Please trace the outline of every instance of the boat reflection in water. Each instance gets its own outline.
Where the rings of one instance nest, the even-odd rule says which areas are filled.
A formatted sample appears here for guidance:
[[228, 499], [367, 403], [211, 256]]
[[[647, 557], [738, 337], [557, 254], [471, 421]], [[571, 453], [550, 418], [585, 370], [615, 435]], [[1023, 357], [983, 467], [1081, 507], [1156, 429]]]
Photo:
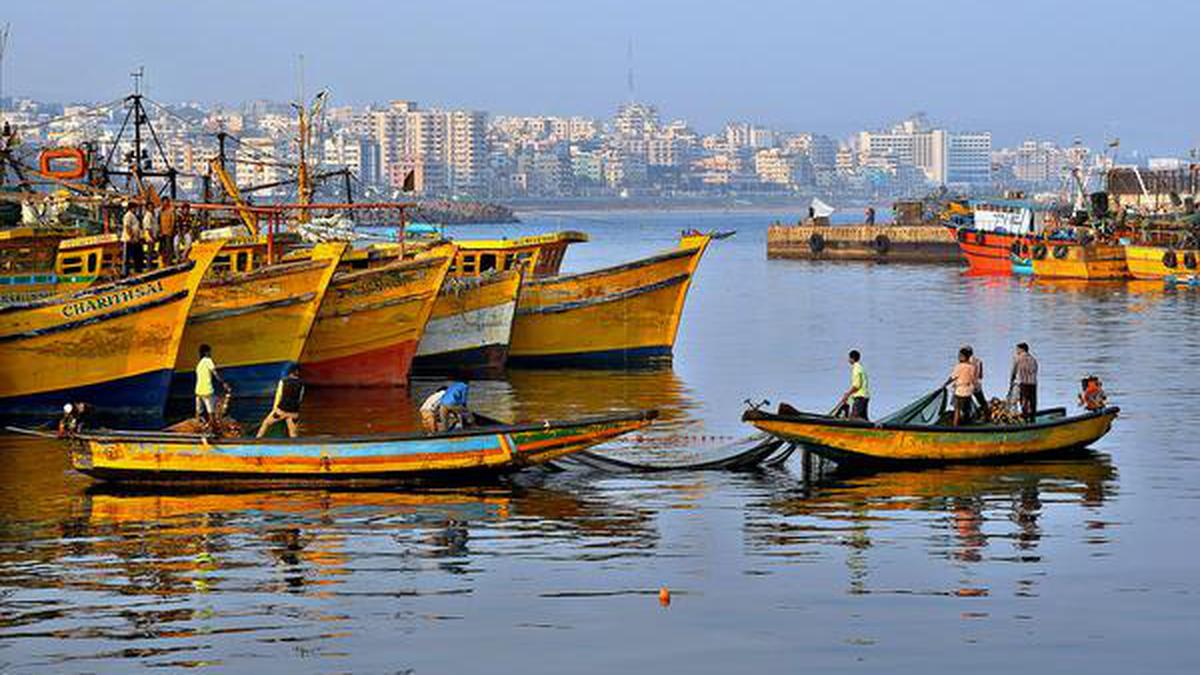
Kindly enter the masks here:
[[[1066, 505], [1080, 506], [1085, 545], [1102, 545], [1109, 542], [1103, 531], [1109, 524], [1097, 517], [1099, 509], [1115, 495], [1117, 472], [1108, 455], [1089, 451], [1085, 455], [1008, 464], [965, 464], [911, 471], [850, 474], [820, 472], [833, 464], [818, 465], [813, 481], [784, 488], [750, 519], [746, 529], [753, 546], [775, 555], [803, 558], [828, 545], [832, 536], [847, 549], [848, 589], [849, 593], [887, 593], [973, 596], [993, 593], [987, 580], [972, 579], [960, 566], [956, 578], [939, 578], [940, 567], [895, 561], [897, 538], [924, 542], [912, 552], [961, 564], [993, 562], [1040, 563], [1041, 521], [1051, 507], [1061, 514]], [[912, 582], [924, 587], [881, 589], [880, 584], [894, 583], [894, 575], [887, 570], [915, 568], [927, 570]], [[1016, 580], [1016, 595], [1031, 593], [1036, 574]], [[876, 540], [891, 558], [871, 559]], [[873, 574], [881, 580], [873, 585]]]

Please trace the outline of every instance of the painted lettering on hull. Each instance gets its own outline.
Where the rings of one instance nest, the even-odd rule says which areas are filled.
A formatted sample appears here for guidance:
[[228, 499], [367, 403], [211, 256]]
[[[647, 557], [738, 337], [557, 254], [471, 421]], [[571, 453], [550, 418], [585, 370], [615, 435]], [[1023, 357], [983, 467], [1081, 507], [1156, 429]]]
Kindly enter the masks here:
[[120, 306], [145, 297], [164, 292], [163, 281], [159, 280], [154, 282], [129, 288], [107, 295], [83, 300], [65, 305], [60, 309], [65, 318], [74, 318]]

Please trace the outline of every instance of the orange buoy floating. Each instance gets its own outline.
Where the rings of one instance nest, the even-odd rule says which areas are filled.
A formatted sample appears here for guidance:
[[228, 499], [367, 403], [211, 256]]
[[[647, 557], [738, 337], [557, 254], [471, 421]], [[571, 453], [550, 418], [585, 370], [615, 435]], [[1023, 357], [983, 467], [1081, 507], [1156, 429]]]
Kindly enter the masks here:
[[665, 586], [662, 586], [659, 590], [658, 597], [660, 604], [665, 607], [670, 605], [671, 601], [671, 597], [669, 589]]

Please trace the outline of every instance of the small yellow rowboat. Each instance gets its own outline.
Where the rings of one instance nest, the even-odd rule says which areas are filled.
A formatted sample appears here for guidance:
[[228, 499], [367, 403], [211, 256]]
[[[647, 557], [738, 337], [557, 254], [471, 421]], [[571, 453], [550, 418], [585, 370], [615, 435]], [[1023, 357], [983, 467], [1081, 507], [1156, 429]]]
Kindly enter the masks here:
[[[229, 486], [381, 485], [424, 479], [447, 479], [462, 475], [472, 476], [501, 474], [557, 459], [647, 426], [658, 414], [654, 411], [638, 411], [621, 414], [503, 426], [482, 427], [428, 435], [419, 433], [337, 437], [306, 437], [290, 439], [210, 438], [201, 435], [165, 432], [113, 431], [85, 432], [70, 438], [72, 465], [77, 471], [101, 480], [162, 485], [219, 484]], [[12, 428], [15, 432], [44, 436], [53, 434]]]
[[787, 406], [777, 414], [751, 408], [742, 418], [761, 430], [784, 440], [798, 443], [814, 453], [839, 463], [942, 463], [1014, 459], [1026, 456], [1083, 449], [1106, 434], [1120, 410], [1112, 407], [1068, 417], [1064, 407], [1039, 411], [1033, 423], [1014, 425], [980, 424], [954, 427], [940, 423], [945, 407], [945, 390], [940, 390], [879, 421], [873, 422], [796, 411]]

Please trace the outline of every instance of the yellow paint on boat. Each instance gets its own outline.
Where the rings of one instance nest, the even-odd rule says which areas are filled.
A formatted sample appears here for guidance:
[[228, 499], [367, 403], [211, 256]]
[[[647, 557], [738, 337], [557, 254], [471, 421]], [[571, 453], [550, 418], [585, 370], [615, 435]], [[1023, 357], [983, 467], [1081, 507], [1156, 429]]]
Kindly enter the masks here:
[[418, 433], [400, 436], [311, 439], [288, 441], [241, 439], [208, 440], [195, 435], [117, 432], [88, 434], [72, 442], [72, 466], [77, 470], [96, 477], [135, 481], [236, 481], [243, 484], [276, 481], [379, 481], [447, 471], [482, 470], [534, 465], [549, 462], [650, 425], [653, 412], [642, 416], [551, 425], [533, 424], [465, 435], [424, 436]]
[[676, 250], [645, 259], [593, 272], [524, 281], [519, 298], [510, 351], [510, 359], [545, 359], [607, 353], [652, 352], [668, 356], [674, 344], [687, 292], [697, 266], [711, 238], [706, 235], [684, 237]]
[[120, 261], [120, 243], [115, 234], [80, 236], [78, 230], [20, 227], [0, 231], [0, 290], [0, 305], [17, 304], [82, 290], [102, 281], [114, 279], [118, 276]]
[[454, 240], [460, 249], [450, 273], [455, 276], [471, 276], [491, 271], [502, 271], [523, 269], [533, 278], [557, 275], [569, 244], [589, 241], [587, 235], [577, 231], [564, 231], [548, 234], [528, 236], [515, 239], [472, 239]]
[[[1195, 275], [1199, 273], [1195, 266], [1200, 259], [1200, 250], [1190, 249], [1178, 249], [1162, 246], [1138, 245], [1125, 246], [1126, 263], [1130, 274], [1136, 279], [1151, 280], [1160, 280], [1170, 276], [1179, 277]], [[1167, 266], [1168, 252], [1174, 253], [1174, 266]], [[1192, 267], [1186, 266], [1189, 258], [1192, 262]]]
[[173, 369], [188, 312], [199, 285], [222, 243], [197, 243], [190, 252], [191, 264], [131, 278], [70, 295], [59, 296], [0, 311], [0, 399], [22, 397], [107, 383]]
[[1038, 258], [1036, 251], [1033, 260], [1033, 269], [1035, 277], [1046, 278], [1096, 280], [1115, 280], [1128, 278], [1125, 256], [1125, 248], [1119, 245], [1096, 243], [1083, 244], [1050, 240], [1045, 240], [1039, 244], [1045, 246], [1044, 257]]
[[781, 418], [772, 416], [749, 420], [759, 429], [784, 439], [809, 444], [818, 454], [825, 449], [854, 458], [878, 461], [912, 461], [921, 462], [974, 461], [1021, 456], [1085, 446], [1107, 434], [1118, 411], [1111, 407], [1099, 414], [1084, 415], [1057, 423], [1010, 427], [994, 426], [953, 429], [943, 427], [919, 428], [830, 423], [816, 418]]
[[225, 262], [224, 270], [211, 268], [200, 287], [190, 313], [175, 368], [179, 372], [189, 372], [195, 369], [200, 344], [217, 346], [221, 368], [291, 362], [298, 362], [337, 264], [346, 247], [345, 243], [322, 243], [314, 247], [309, 260], [260, 267], [248, 272], [231, 271], [231, 266], [239, 270], [237, 244], [232, 254], [228, 246], [222, 252]]
[[431, 319], [445, 319], [475, 311], [496, 307], [515, 300], [519, 292], [522, 278], [520, 272], [516, 270], [470, 279], [447, 277], [439, 291], [438, 297], [433, 309]]

